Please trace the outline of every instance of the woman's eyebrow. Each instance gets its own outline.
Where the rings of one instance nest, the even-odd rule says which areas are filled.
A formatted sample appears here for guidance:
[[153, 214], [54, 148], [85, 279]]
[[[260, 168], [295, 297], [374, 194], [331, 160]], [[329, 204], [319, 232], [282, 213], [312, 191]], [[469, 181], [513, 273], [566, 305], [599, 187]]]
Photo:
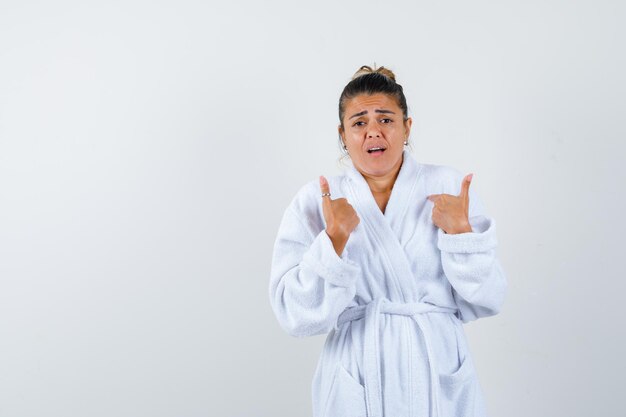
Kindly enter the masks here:
[[[376, 109], [375, 111], [376, 113], [380, 113], [395, 114], [393, 111], [384, 109]], [[357, 113], [351, 116], [349, 119], [351, 119], [355, 117], [361, 116], [368, 113], [367, 109], [366, 111], [365, 109], [364, 111]]]

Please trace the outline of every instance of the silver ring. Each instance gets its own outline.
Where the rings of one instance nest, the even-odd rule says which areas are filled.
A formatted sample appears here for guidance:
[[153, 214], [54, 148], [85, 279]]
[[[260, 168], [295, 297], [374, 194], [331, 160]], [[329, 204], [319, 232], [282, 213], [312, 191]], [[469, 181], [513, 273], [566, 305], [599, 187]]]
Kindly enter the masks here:
[[327, 196], [331, 196], [331, 194], [329, 193], [324, 193], [320, 196], [324, 197]]

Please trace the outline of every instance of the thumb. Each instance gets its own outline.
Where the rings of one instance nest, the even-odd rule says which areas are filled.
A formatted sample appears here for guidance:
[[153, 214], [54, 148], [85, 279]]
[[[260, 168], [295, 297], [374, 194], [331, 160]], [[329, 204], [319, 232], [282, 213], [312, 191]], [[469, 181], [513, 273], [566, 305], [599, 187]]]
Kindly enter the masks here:
[[[330, 195], [327, 195], [322, 197], [322, 206], [324, 211], [324, 215], [326, 216], [330, 213], [331, 207], [331, 199]], [[320, 187], [322, 194], [330, 194], [330, 190], [328, 181], [327, 180], [324, 176], [319, 176], [320, 182]]]
[[461, 187], [461, 191], [459, 195], [459, 197], [466, 199], [468, 199], [469, 195], [469, 188], [473, 176], [473, 172], [472, 174], [466, 175], [463, 179]]
[[322, 194], [330, 193], [330, 191], [329, 184], [327, 180], [324, 176], [320, 176], [319, 178], [320, 182], [320, 187]]

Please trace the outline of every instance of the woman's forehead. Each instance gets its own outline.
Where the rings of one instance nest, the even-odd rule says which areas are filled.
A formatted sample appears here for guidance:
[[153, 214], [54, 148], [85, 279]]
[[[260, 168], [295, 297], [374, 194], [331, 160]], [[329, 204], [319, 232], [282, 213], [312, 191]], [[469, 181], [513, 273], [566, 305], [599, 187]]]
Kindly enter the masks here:
[[346, 109], [350, 108], [353, 110], [360, 109], [364, 110], [369, 107], [390, 108], [398, 109], [399, 107], [394, 98], [386, 94], [378, 93], [376, 94], [368, 95], [362, 94], [355, 97], [349, 100], [346, 104]]
[[380, 114], [401, 114], [401, 110], [393, 97], [391, 97], [385, 94], [376, 94], [372, 95], [360, 95], [353, 98], [346, 104], [346, 109], [345, 113], [347, 118], [349, 119], [367, 114], [377, 115]]

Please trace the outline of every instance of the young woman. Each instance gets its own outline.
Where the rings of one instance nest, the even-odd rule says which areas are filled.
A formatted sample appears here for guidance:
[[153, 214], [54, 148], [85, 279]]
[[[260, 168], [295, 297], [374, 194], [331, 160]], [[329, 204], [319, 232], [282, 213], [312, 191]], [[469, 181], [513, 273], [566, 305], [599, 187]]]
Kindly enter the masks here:
[[356, 416], [423, 417], [486, 416], [485, 404], [462, 324], [475, 319], [495, 315], [500, 311], [507, 289], [506, 277], [496, 256], [496, 225], [471, 187], [471, 175], [463, 176], [456, 168], [417, 162], [407, 150], [411, 123], [403, 90], [389, 69], [362, 66], [343, 90], [339, 103], [339, 132], [341, 145], [352, 163], [344, 174], [312, 181], [301, 188], [285, 211], [275, 242], [269, 290], [271, 306], [282, 328], [291, 335], [299, 337], [329, 333], [312, 379], [313, 417]]

